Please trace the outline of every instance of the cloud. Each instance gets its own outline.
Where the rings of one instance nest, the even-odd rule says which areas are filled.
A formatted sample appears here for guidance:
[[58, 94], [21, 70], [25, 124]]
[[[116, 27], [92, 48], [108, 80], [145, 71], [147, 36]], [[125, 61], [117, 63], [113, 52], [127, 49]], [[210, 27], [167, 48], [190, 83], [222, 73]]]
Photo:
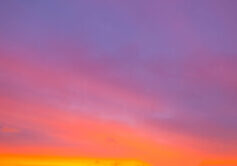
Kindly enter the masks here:
[[3, 133], [19, 133], [19, 130], [16, 128], [4, 126], [0, 128], [0, 131]]

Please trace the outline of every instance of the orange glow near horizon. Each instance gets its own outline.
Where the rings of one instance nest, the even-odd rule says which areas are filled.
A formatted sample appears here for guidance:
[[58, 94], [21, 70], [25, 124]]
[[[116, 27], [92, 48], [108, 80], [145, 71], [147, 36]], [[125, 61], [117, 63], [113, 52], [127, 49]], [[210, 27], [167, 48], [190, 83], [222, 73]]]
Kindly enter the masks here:
[[148, 166], [150, 165], [141, 161], [129, 159], [110, 159], [90, 158], [67, 158], [51, 157], [47, 157], [25, 156], [0, 156], [0, 165], [9, 166]]

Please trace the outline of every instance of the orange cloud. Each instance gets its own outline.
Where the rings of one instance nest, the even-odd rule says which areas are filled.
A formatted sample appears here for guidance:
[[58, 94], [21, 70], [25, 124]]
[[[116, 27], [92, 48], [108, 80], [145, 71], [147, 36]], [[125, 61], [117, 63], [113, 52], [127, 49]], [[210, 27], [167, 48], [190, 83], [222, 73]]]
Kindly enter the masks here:
[[5, 126], [0, 128], [0, 132], [7, 133], [17, 133], [20, 131], [16, 128], [10, 127]]
[[202, 166], [237, 166], [237, 160], [235, 159], [227, 160], [229, 159], [225, 160], [225, 159], [223, 160], [219, 159], [217, 160], [208, 160], [204, 161], [199, 165]]

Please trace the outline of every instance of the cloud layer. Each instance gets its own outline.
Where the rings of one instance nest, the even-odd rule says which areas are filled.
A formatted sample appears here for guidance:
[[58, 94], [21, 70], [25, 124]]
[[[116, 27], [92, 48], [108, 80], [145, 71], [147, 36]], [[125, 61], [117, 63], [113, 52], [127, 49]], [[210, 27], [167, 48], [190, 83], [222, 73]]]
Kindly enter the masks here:
[[220, 158], [224, 161], [234, 158], [237, 154], [237, 101], [237, 49], [235, 45], [237, 39], [236, 2], [231, 0], [225, 1], [176, 1], [172, 0], [164, 1], [146, 0], [110, 1], [105, 0], [99, 1], [94, 0], [68, 1], [42, 1], [32, 2], [27, 0], [19, 1], [12, 0], [0, 2], [0, 93], [0, 153], [73, 156], [135, 158], [157, 164], [176, 165], [173, 163], [181, 163], [187, 165], [199, 163], [203, 160]]

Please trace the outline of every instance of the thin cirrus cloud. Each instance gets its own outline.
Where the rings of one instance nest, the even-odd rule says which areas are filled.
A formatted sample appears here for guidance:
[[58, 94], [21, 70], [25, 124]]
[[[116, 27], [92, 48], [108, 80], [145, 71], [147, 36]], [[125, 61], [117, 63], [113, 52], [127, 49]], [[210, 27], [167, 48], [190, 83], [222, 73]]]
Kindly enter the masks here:
[[[94, 1], [40, 1], [36, 2], [12, 0], [1, 2], [0, 51], [0, 139], [1, 153], [50, 155], [98, 157], [109, 157], [136, 158], [156, 164], [172, 165], [172, 163], [180, 163], [188, 165], [210, 159], [220, 158], [224, 161], [236, 156], [237, 136], [236, 110], [237, 84], [236, 49], [234, 45], [237, 38], [235, 29], [236, 25], [235, 17], [236, 13], [234, 1], [164, 1], [132, 1]], [[186, 160], [188, 154], [191, 160]]]

